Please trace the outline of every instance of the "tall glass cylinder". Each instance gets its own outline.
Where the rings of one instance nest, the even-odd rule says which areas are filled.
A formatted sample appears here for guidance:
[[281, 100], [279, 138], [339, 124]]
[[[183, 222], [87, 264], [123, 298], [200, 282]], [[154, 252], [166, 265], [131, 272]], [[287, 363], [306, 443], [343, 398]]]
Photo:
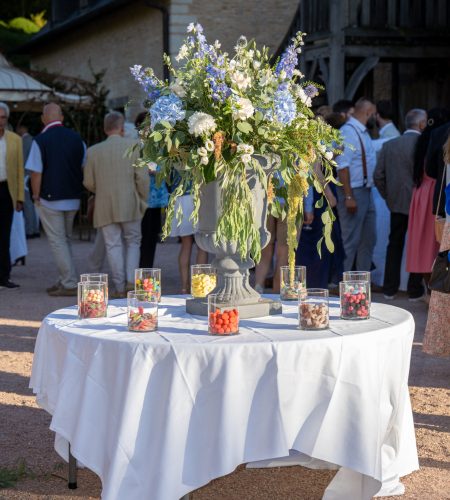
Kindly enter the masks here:
[[292, 273], [290, 266], [280, 266], [280, 300], [298, 300], [300, 294], [303, 293], [306, 288], [306, 266], [295, 266]]
[[161, 298], [161, 269], [157, 268], [140, 268], [135, 270], [135, 292], [141, 291], [146, 292], [148, 300], [155, 298], [159, 302]]
[[341, 319], [354, 320], [369, 319], [370, 315], [370, 306], [371, 302], [370, 289], [370, 282], [366, 281], [342, 281], [340, 284], [340, 297]]
[[214, 268], [209, 264], [198, 264], [191, 266], [191, 295], [195, 298], [203, 298], [207, 296], [216, 286], [216, 272]]
[[107, 317], [107, 284], [103, 282], [95, 282], [86, 281], [78, 283], [78, 315], [79, 319]]
[[299, 325], [300, 329], [309, 330], [317, 330], [329, 328], [329, 293], [327, 289], [313, 288], [305, 290], [303, 294], [299, 295]]
[[153, 295], [150, 299], [148, 296], [148, 292], [144, 291], [135, 292], [131, 291], [127, 293], [128, 319], [128, 327], [129, 331], [140, 332], [148, 332], [157, 330], [158, 322], [158, 302]]
[[221, 335], [225, 336], [230, 335], [234, 335], [239, 333], [239, 313], [237, 307], [230, 306], [228, 300], [223, 301], [223, 299], [219, 300], [219, 296], [215, 294], [208, 294], [208, 332], [213, 335]]

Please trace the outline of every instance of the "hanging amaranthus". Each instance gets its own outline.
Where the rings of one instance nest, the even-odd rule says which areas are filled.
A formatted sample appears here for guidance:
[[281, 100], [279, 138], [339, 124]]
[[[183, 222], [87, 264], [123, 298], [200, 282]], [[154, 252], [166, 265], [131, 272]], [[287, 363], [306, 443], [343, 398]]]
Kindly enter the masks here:
[[307, 194], [309, 185], [307, 179], [296, 173], [288, 187], [288, 199], [287, 222], [287, 242], [289, 251], [288, 260], [290, 271], [290, 286], [293, 287], [294, 283], [295, 253], [298, 244], [297, 235], [297, 216], [303, 214], [303, 198]]

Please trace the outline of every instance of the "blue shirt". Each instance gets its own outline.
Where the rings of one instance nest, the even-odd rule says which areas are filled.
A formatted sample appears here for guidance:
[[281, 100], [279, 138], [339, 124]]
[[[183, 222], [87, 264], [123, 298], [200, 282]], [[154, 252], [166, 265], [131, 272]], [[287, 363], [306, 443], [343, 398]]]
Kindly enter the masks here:
[[168, 206], [169, 195], [166, 183], [162, 181], [160, 187], [157, 187], [156, 179], [154, 175], [150, 175], [150, 186], [148, 200], [148, 206], [151, 208], [159, 208]]
[[373, 174], [376, 164], [376, 155], [371, 138], [365, 126], [360, 122], [352, 117], [344, 124], [340, 130], [342, 134], [344, 148], [342, 154], [336, 157], [337, 169], [338, 171], [344, 168], [349, 168], [351, 188], [358, 188], [364, 186], [364, 181], [361, 144], [359, 138], [361, 139], [365, 150], [367, 170], [367, 187], [373, 186]]

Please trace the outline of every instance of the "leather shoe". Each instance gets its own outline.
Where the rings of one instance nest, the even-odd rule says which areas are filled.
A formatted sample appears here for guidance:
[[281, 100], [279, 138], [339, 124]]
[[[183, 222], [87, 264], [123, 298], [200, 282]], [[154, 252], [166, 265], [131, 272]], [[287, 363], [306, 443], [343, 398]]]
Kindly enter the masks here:
[[46, 290], [47, 293], [53, 292], [59, 289], [61, 284], [57, 283], [48, 288]]
[[20, 285], [14, 283], [9, 280], [4, 281], [0, 282], [0, 288], [2, 287], [12, 289], [20, 287]]
[[61, 286], [57, 289], [53, 291], [49, 292], [48, 291], [48, 295], [56, 297], [57, 296], [76, 296], [77, 294], [77, 288], [66, 288]]

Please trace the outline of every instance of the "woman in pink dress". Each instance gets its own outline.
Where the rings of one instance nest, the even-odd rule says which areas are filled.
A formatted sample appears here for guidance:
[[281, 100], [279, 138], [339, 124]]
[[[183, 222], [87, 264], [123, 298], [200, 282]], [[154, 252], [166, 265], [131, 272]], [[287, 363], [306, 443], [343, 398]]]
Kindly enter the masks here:
[[415, 154], [414, 171], [414, 177], [415, 187], [413, 191], [409, 215], [407, 245], [406, 268], [408, 273], [423, 273], [424, 280], [428, 284], [433, 263], [439, 250], [439, 245], [436, 241], [434, 231], [433, 196], [435, 188], [435, 180], [426, 175], [424, 168], [424, 163], [431, 132], [435, 129], [448, 121], [448, 115], [445, 110], [433, 109], [428, 112], [428, 125], [417, 142]]

